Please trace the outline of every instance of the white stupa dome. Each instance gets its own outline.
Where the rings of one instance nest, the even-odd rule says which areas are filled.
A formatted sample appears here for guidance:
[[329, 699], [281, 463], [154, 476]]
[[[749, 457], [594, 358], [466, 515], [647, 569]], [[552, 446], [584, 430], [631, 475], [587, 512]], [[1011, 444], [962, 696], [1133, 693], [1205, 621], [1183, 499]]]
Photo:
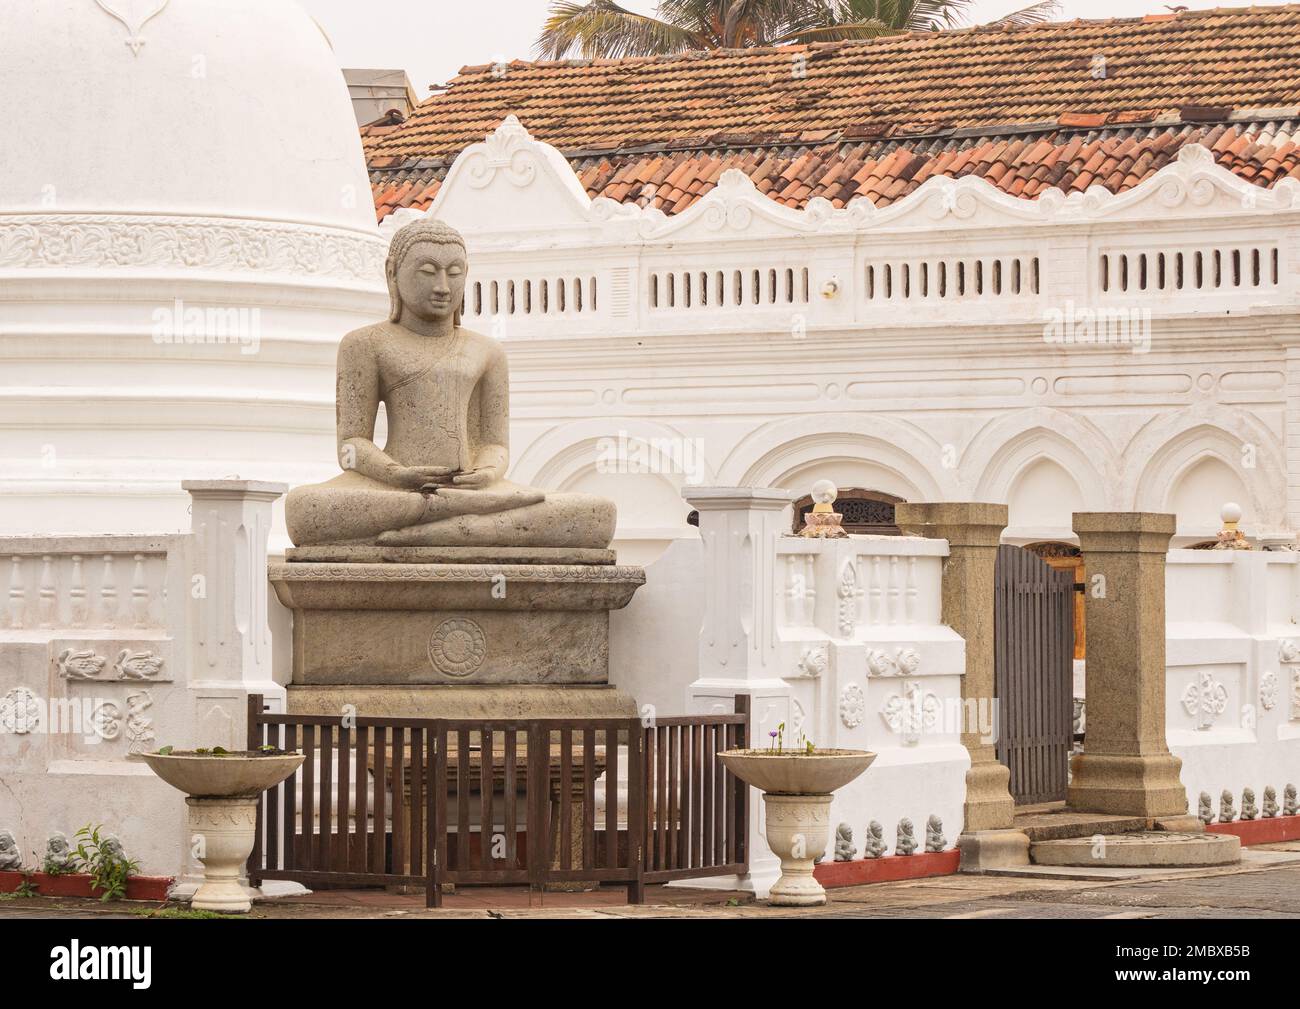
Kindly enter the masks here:
[[6, 135], [0, 147], [0, 427], [0, 527], [17, 532], [165, 531], [187, 526], [181, 479], [232, 476], [300, 482], [329, 476], [333, 463], [333, 362], [341, 335], [384, 314], [383, 256], [358, 131], [340, 68], [320, 27], [292, 0], [26, 0], [0, 5], [0, 91], [6, 98]]
[[6, 140], [0, 147], [0, 205], [6, 212], [46, 210], [53, 189], [54, 205], [64, 212], [160, 212], [299, 221], [356, 229], [374, 228], [373, 204], [361, 198], [369, 192], [356, 124], [340, 68], [320, 27], [290, 0], [35, 0], [6, 5], [0, 19], [0, 87], [6, 99]]

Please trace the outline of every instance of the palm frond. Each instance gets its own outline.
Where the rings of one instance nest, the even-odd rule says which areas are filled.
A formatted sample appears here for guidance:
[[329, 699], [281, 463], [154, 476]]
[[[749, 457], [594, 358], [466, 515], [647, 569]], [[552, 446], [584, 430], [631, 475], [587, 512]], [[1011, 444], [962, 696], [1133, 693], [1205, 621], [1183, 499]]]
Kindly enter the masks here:
[[587, 58], [615, 58], [673, 53], [706, 46], [708, 42], [696, 32], [668, 21], [633, 13], [610, 0], [590, 0], [586, 4], [567, 0], [558, 0], [552, 6], [550, 15], [535, 45], [538, 56], [544, 59], [561, 59], [575, 52]]
[[817, 26], [809, 26], [791, 30], [777, 38], [771, 39], [771, 44], [823, 42], [868, 39], [897, 34], [897, 29], [873, 19], [869, 20]]
[[1060, 15], [1061, 9], [1060, 0], [1043, 0], [991, 22], [985, 24], [990, 27], [1013, 28], [1025, 27], [1046, 22]]

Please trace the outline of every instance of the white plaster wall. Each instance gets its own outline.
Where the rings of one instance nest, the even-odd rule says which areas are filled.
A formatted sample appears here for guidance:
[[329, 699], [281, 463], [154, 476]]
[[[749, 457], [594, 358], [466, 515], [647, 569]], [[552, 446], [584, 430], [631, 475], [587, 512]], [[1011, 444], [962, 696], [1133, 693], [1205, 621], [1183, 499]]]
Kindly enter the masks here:
[[[818, 477], [916, 500], [990, 500], [1014, 506], [1007, 540], [1071, 539], [1071, 510], [1174, 511], [1181, 545], [1213, 535], [1225, 499], [1243, 504], [1247, 534], [1290, 537], [1300, 505], [1288, 497], [1288, 348], [1297, 330], [1297, 185], [1288, 184], [1264, 198], [1196, 147], [1132, 192], [1014, 201], [976, 179], [935, 180], [883, 212], [862, 201], [839, 211], [819, 200], [798, 213], [776, 205], [741, 177], [729, 176], [698, 205], [675, 217], [585, 198], [556, 152], [511, 123], [463, 153], [429, 212], [464, 228], [471, 248], [471, 294], [465, 322], [501, 337], [511, 354], [514, 478], [546, 487], [599, 486], [620, 505], [618, 541], [638, 558], [655, 555], [646, 545], [685, 536], [680, 508], [665, 488], [686, 484], [779, 487], [804, 493]], [[622, 435], [699, 449], [688, 468], [685, 453], [656, 455], [651, 472], [663, 482], [607, 479], [599, 444]], [[1087, 343], [1086, 313], [1131, 311], [1133, 326], [1110, 342]], [[938, 289], [938, 269], [1002, 277], [1002, 288]], [[1038, 288], [1009, 289], [1014, 270], [1039, 275]], [[383, 223], [386, 235], [419, 213], [401, 211]], [[575, 301], [574, 284], [599, 295]], [[556, 284], [570, 295], [561, 309]], [[796, 296], [784, 297], [788, 273]]]
[[1168, 629], [1167, 642], [1166, 724], [1169, 747], [1183, 762], [1181, 775], [1188, 792], [1189, 811], [1196, 812], [1200, 792], [1210, 793], [1216, 814], [1222, 790], [1232, 791], [1239, 811], [1242, 789], [1251, 786], [1261, 804], [1265, 786], [1273, 785], [1280, 800], [1286, 783], [1300, 784], [1300, 648], [1295, 643], [1300, 634], [1297, 554], [1286, 552], [1220, 552], [1176, 550], [1170, 552], [1166, 581]]
[[612, 684], [632, 696], [645, 714], [679, 715], [686, 711], [688, 689], [698, 675], [699, 637], [704, 601], [703, 547], [697, 538], [673, 541], [661, 557], [646, 566], [646, 584], [636, 592], [629, 606], [610, 615], [610, 679]]
[[[284, 690], [272, 680], [265, 551], [272, 502], [284, 485], [214, 482], [190, 487], [192, 533], [151, 536], [21, 536], [0, 538], [0, 584], [7, 586], [0, 607], [0, 828], [13, 831], [29, 866], [39, 867], [51, 832], [69, 836], [88, 824], [118, 837], [143, 874], [179, 876], [194, 872], [184, 795], [157, 779], [137, 755], [163, 746], [244, 748], [248, 694], [261, 693], [272, 710], [283, 710]], [[65, 654], [98, 661], [93, 678], [70, 676]], [[126, 676], [120, 667], [124, 653], [150, 660]]]

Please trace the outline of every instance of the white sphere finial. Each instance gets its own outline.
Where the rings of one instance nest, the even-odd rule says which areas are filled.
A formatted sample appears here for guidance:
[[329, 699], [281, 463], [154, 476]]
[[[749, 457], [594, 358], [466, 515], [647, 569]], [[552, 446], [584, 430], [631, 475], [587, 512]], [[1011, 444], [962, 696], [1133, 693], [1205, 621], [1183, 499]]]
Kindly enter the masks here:
[[1227, 502], [1222, 506], [1221, 513], [1221, 519], [1226, 523], [1235, 523], [1240, 521], [1242, 516], [1242, 510], [1241, 506], [1234, 502]]
[[833, 504], [837, 497], [837, 487], [833, 482], [827, 479], [815, 481], [811, 491], [811, 496], [816, 504]]

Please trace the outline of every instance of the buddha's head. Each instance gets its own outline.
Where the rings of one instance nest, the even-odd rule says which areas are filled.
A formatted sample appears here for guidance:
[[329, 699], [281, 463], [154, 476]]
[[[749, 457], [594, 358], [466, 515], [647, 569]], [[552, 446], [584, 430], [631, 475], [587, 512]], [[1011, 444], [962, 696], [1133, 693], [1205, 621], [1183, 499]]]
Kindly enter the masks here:
[[442, 322], [450, 318], [458, 326], [468, 270], [465, 241], [458, 231], [441, 221], [426, 218], [398, 229], [392, 241], [386, 267], [386, 274], [391, 300], [390, 321], [401, 322], [405, 312], [427, 322]]

